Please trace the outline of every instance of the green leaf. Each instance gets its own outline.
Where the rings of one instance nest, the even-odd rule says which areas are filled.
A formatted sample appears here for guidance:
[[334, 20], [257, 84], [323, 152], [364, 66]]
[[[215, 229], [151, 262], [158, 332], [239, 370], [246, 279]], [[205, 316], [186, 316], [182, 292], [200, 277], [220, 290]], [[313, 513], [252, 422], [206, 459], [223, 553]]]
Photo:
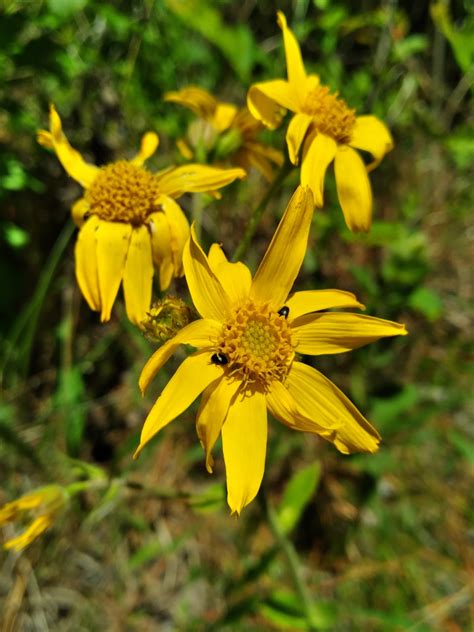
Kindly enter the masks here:
[[190, 502], [193, 509], [199, 512], [211, 512], [219, 510], [224, 507], [226, 500], [226, 495], [224, 486], [220, 483], [216, 483], [209, 486], [203, 493], [198, 496], [194, 496]]
[[85, 388], [80, 370], [77, 366], [73, 366], [61, 371], [59, 377], [59, 383], [55, 398], [55, 403], [64, 416], [66, 445], [70, 455], [76, 456], [79, 452], [82, 442], [85, 427], [86, 415], [86, 410], [83, 404], [83, 400]]
[[331, 604], [319, 602], [311, 605], [311, 623], [304, 614], [304, 609], [300, 601], [293, 593], [282, 590], [275, 590], [268, 598], [263, 601], [259, 607], [259, 611], [271, 622], [284, 629], [296, 630], [321, 629], [333, 629], [335, 622], [335, 609]]
[[47, 0], [47, 5], [49, 10], [53, 13], [61, 17], [70, 17], [84, 9], [87, 4], [88, 0]]
[[456, 431], [452, 430], [448, 434], [449, 439], [453, 445], [468, 462], [472, 465], [474, 465], [474, 442], [467, 437], [460, 433]]
[[430, 321], [436, 321], [441, 315], [443, 311], [443, 305], [440, 296], [435, 291], [425, 287], [419, 287], [411, 294], [408, 300], [408, 305], [415, 310], [421, 313]]
[[224, 23], [218, 10], [213, 7], [211, 3], [204, 0], [167, 0], [167, 6], [183, 20], [189, 28], [199, 32], [202, 36], [219, 49], [242, 81], [249, 82], [252, 67], [256, 52], [256, 47], [250, 30], [245, 24], [238, 24], [232, 28]]
[[374, 399], [371, 414], [371, 418], [378, 424], [384, 425], [386, 429], [391, 426], [395, 427], [400, 425], [401, 420], [408, 421], [407, 414], [419, 401], [420, 397], [416, 386], [410, 384], [403, 387], [401, 391], [390, 397], [386, 398]]
[[314, 494], [320, 479], [321, 471], [321, 466], [318, 461], [304, 468], [298, 470], [290, 480], [286, 487], [283, 497], [277, 512], [277, 517], [281, 527], [285, 534], [289, 534], [294, 529], [301, 517], [302, 513]]
[[11, 222], [7, 222], [2, 226], [3, 230], [3, 235], [6, 242], [13, 248], [18, 249], [24, 247], [28, 243], [30, 238], [28, 233], [19, 227], [15, 224]]

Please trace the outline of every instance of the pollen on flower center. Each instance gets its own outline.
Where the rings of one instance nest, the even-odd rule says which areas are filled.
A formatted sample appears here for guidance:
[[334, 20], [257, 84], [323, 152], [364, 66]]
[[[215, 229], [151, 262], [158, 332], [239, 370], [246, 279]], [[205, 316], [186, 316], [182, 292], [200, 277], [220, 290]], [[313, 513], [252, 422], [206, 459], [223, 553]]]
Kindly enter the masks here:
[[332, 137], [336, 142], [344, 144], [350, 141], [356, 118], [354, 109], [349, 108], [344, 100], [338, 97], [337, 94], [331, 94], [327, 86], [321, 86], [308, 93], [302, 110], [313, 117], [313, 122], [317, 131]]
[[142, 225], [151, 213], [157, 210], [158, 206], [156, 200], [160, 192], [155, 176], [144, 168], [135, 165], [127, 161], [121, 160], [110, 164], [102, 168], [99, 174], [85, 193], [85, 198], [91, 213], [97, 214], [102, 220], [130, 223], [134, 225]]
[[227, 360], [229, 374], [241, 379], [245, 384], [256, 382], [266, 388], [273, 380], [283, 381], [289, 369], [294, 356], [294, 351], [291, 339], [291, 330], [285, 317], [269, 309], [268, 305], [261, 305], [250, 302], [235, 308], [233, 314], [225, 323], [217, 347], [218, 353], [223, 355]]

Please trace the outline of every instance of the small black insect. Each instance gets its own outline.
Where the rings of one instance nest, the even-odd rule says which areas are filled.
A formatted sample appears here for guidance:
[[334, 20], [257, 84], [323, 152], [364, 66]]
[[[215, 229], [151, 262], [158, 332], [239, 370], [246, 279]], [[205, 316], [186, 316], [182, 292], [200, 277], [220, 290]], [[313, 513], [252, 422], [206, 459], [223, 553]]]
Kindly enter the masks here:
[[279, 311], [278, 309], [278, 314], [286, 319], [287, 317], [288, 319], [289, 311], [290, 311], [288, 306], [283, 306]]
[[228, 359], [226, 355], [222, 353], [218, 352], [219, 353], [215, 353], [211, 356], [211, 360], [214, 364], [219, 365], [225, 365], [228, 363]]

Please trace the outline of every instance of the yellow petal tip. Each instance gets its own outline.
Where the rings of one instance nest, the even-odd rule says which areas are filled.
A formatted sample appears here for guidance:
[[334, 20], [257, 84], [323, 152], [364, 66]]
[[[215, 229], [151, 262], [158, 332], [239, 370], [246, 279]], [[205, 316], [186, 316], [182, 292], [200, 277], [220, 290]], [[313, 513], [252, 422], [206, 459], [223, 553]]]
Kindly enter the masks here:
[[133, 460], [137, 460], [144, 446], [145, 445], [140, 444], [136, 450], [135, 451], [133, 455]]

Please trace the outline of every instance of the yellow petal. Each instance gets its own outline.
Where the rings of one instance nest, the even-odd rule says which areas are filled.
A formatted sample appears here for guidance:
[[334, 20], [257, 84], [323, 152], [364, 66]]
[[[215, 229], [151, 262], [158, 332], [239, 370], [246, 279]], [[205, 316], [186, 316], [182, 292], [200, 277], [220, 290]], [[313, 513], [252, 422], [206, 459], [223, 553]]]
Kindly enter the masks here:
[[280, 123], [285, 113], [285, 110], [290, 110], [294, 112], [300, 111], [300, 107], [297, 94], [293, 87], [286, 80], [273, 80], [254, 84], [250, 87], [247, 97], [247, 106], [252, 115], [270, 129], [275, 129]]
[[251, 394], [237, 396], [229, 408], [227, 416], [221, 431], [226, 472], [227, 488], [227, 499], [232, 512], [240, 514], [241, 510], [253, 500], [258, 492], [264, 473], [267, 437], [267, 417], [265, 395], [255, 389]]
[[288, 319], [291, 321], [301, 316], [312, 312], [335, 308], [339, 308], [346, 307], [364, 309], [364, 305], [359, 302], [354, 294], [344, 291], [327, 289], [329, 290], [310, 290], [297, 292], [291, 295], [287, 300], [285, 304], [289, 309]]
[[110, 318], [111, 310], [117, 294], [123, 274], [127, 254], [129, 247], [132, 230], [132, 226], [128, 224], [115, 222], [109, 222], [100, 220], [96, 231], [97, 251], [97, 261], [98, 279], [101, 304], [101, 322], [107, 322]]
[[197, 416], [196, 423], [197, 433], [206, 453], [206, 468], [209, 473], [212, 473], [213, 460], [211, 452], [216, 441], [220, 433], [230, 405], [237, 392], [240, 387], [240, 382], [236, 380], [228, 380], [224, 378], [218, 381], [215, 385], [211, 384], [203, 394], [200, 407]]
[[299, 151], [307, 131], [313, 117], [303, 113], [297, 113], [291, 120], [287, 130], [286, 139], [288, 147], [289, 155], [291, 162], [295, 165], [297, 165], [299, 161]]
[[209, 266], [225, 290], [229, 298], [232, 303], [237, 303], [245, 301], [249, 297], [252, 279], [250, 271], [245, 264], [239, 262], [235, 263], [230, 263], [227, 259], [220, 245], [218, 244], [213, 244], [210, 249], [208, 259]]
[[351, 146], [371, 153], [375, 160], [367, 166], [369, 172], [378, 165], [386, 154], [393, 149], [394, 143], [389, 130], [382, 121], [372, 115], [357, 116], [350, 143]]
[[282, 307], [297, 276], [302, 263], [306, 250], [313, 211], [313, 198], [309, 188], [298, 187], [291, 199], [279, 224], [254, 278], [251, 289], [251, 296], [263, 302], [269, 302], [274, 309], [278, 309]]
[[372, 192], [366, 166], [357, 152], [348, 146], [339, 146], [335, 158], [335, 171], [337, 192], [346, 223], [349, 229], [354, 232], [366, 232], [370, 230], [372, 218]]
[[301, 173], [301, 184], [310, 186], [314, 196], [315, 204], [318, 208], [323, 206], [323, 199], [324, 181], [327, 168], [337, 153], [337, 146], [335, 141], [331, 138], [321, 133], [317, 133], [314, 137], [307, 140], [302, 162]]
[[222, 322], [228, 314], [231, 303], [229, 297], [216, 276], [212, 271], [210, 267], [206, 256], [198, 242], [195, 233], [194, 227], [192, 227], [190, 238], [184, 250], [183, 257], [183, 261], [186, 279], [193, 302], [200, 315], [205, 318], [217, 320]]
[[174, 272], [175, 276], [183, 276], [184, 271], [182, 261], [184, 247], [190, 235], [190, 229], [188, 221], [180, 206], [171, 198], [163, 195], [158, 198], [157, 202], [161, 207], [169, 226], [171, 254], [174, 266]]
[[201, 319], [192, 322], [183, 328], [171, 339], [157, 349], [149, 359], [142, 370], [139, 380], [139, 386], [143, 395], [150, 383], [160, 369], [181, 344], [187, 344], [197, 348], [213, 347], [213, 340], [220, 335], [222, 328], [222, 323], [208, 319]]
[[25, 531], [17, 537], [11, 539], [4, 543], [4, 548], [8, 550], [12, 549], [19, 552], [27, 547], [45, 531], [51, 526], [53, 518], [50, 514], [45, 514], [37, 517]]
[[246, 174], [244, 170], [239, 168], [224, 169], [196, 164], [188, 164], [176, 168], [168, 169], [163, 173], [157, 175], [159, 186], [163, 194], [172, 198], [177, 198], [187, 192], [207, 192], [222, 188], [237, 179], [244, 178]]
[[164, 100], [170, 102], [179, 104], [190, 109], [203, 119], [209, 121], [212, 117], [217, 106], [217, 100], [208, 92], [196, 86], [189, 86], [179, 91], [173, 92], [169, 92], [164, 95]]
[[189, 145], [184, 138], [183, 138], [176, 140], [176, 146], [181, 155], [187, 160], [191, 161], [194, 157], [193, 151]]
[[273, 181], [275, 174], [272, 162], [279, 166], [283, 164], [284, 158], [283, 154], [279, 151], [273, 148], [265, 146], [259, 143], [246, 142], [239, 151], [233, 158], [233, 162], [248, 171], [252, 167], [259, 171], [265, 179], [269, 182]]
[[358, 410], [355, 406], [330, 380], [313, 368], [298, 362], [294, 362], [287, 378], [286, 385], [290, 393], [296, 402], [301, 413], [318, 425], [328, 428], [330, 432], [326, 433], [314, 432], [333, 442], [340, 451], [347, 454], [354, 451], [367, 452], [376, 452], [380, 441], [380, 435]]
[[217, 131], [222, 132], [229, 128], [234, 120], [238, 110], [236, 106], [232, 104], [226, 103], [219, 103], [217, 106], [211, 121], [210, 121], [212, 125]]
[[158, 211], [148, 216], [148, 224], [150, 231], [153, 261], [155, 265], [159, 270], [160, 291], [165, 291], [169, 286], [174, 274], [174, 267], [172, 255], [170, 225], [163, 211]]
[[75, 247], [75, 266], [76, 278], [81, 291], [89, 306], [93, 311], [101, 311], [101, 295], [99, 289], [97, 261], [97, 249], [96, 232], [101, 222], [96, 215], [92, 215], [85, 223], [79, 231], [77, 241]]
[[143, 225], [132, 230], [132, 232], [123, 277], [123, 288], [127, 315], [130, 321], [138, 326], [145, 317], [151, 303], [153, 277], [154, 273], [152, 257], [151, 238], [147, 226]]
[[43, 130], [38, 133], [38, 141], [44, 146], [53, 148], [59, 160], [67, 173], [85, 188], [89, 187], [99, 173], [99, 168], [94, 165], [87, 163], [77, 151], [72, 148], [62, 130], [61, 120], [54, 106], [50, 105], [50, 133]]
[[159, 138], [157, 134], [153, 132], [148, 132], [142, 137], [140, 149], [136, 156], [131, 160], [131, 163], [137, 166], [142, 166], [146, 160], [150, 158], [156, 151], [158, 147], [159, 143]]
[[[288, 390], [285, 385], [280, 382], [274, 381], [266, 394], [266, 400], [267, 406], [273, 416], [279, 421], [290, 428], [294, 430], [310, 432], [320, 435], [329, 436], [333, 430], [319, 425], [313, 421], [304, 417], [295, 400]], [[335, 428], [338, 424], [334, 422]]]
[[310, 314], [297, 318], [292, 324], [293, 340], [297, 345], [296, 349], [298, 353], [314, 355], [342, 353], [357, 348], [375, 341], [381, 338], [408, 334], [403, 324], [360, 314], [331, 312], [333, 313]]
[[138, 456], [145, 445], [164, 427], [178, 416], [213, 382], [223, 376], [223, 368], [210, 361], [209, 353], [197, 352], [184, 360], [165, 387], [146, 418], [141, 434], [139, 446], [135, 452], [134, 459]]
[[72, 205], [71, 212], [72, 218], [76, 226], [80, 228], [85, 223], [83, 222], [87, 219], [86, 215], [90, 212], [90, 207], [84, 198], [80, 198], [80, 199]]
[[288, 27], [285, 15], [281, 11], [277, 11], [277, 22], [283, 32], [284, 44], [288, 78], [289, 82], [299, 96], [301, 102], [305, 94], [306, 74], [299, 45], [293, 33]]

